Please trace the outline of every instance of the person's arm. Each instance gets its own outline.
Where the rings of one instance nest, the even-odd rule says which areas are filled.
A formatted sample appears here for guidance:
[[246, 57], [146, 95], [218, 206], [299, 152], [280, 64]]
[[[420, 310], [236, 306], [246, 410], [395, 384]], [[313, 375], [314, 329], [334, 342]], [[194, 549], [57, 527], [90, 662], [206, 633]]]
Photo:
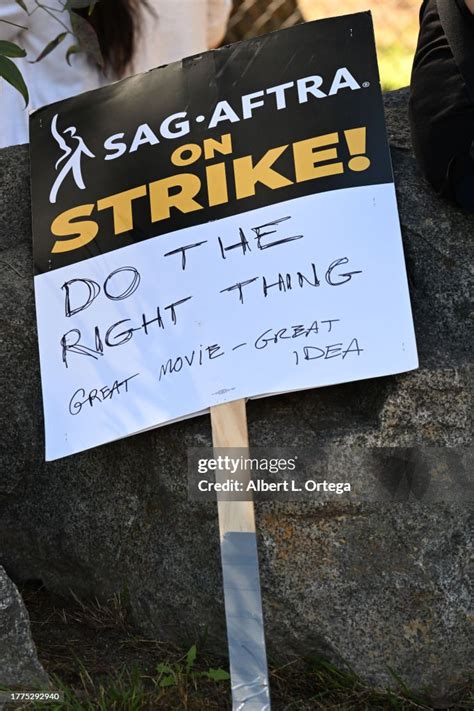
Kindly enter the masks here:
[[218, 46], [221, 42], [225, 35], [229, 16], [232, 8], [232, 0], [208, 0], [208, 15], [207, 44], [209, 49], [212, 49]]
[[22, 27], [27, 27], [29, 24], [29, 16], [27, 12], [14, 0], [0, 0], [0, 40], [14, 42], [23, 31]]
[[[440, 194], [453, 199], [467, 209], [474, 210], [474, 192], [472, 188], [474, 166], [470, 151], [474, 138], [474, 104], [467, 90], [465, 82], [453, 55], [452, 49], [445, 34], [438, 12], [437, 0], [424, 0], [421, 12], [421, 27], [412, 74], [409, 108], [413, 147], [422, 172]], [[474, 52], [470, 61], [474, 62]]]

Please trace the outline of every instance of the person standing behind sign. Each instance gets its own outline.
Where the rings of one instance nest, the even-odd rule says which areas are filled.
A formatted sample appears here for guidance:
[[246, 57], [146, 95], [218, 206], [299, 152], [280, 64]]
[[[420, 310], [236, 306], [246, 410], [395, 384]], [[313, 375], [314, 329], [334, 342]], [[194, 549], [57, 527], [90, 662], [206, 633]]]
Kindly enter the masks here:
[[440, 195], [451, 199], [470, 212], [474, 211], [474, 0], [424, 0], [420, 12], [420, 32], [413, 66], [409, 104], [412, 137], [415, 153], [422, 171]]
[[[70, 15], [64, 8], [64, 0], [50, 0], [41, 7], [33, 0], [24, 0], [28, 13], [14, 0], [0, 0], [0, 39], [15, 43], [28, 52], [26, 57], [14, 60], [28, 87], [30, 100], [27, 110], [21, 94], [0, 78], [0, 147], [28, 143], [28, 113], [45, 105], [90, 90], [119, 79], [163, 65], [217, 46], [224, 36], [232, 0], [98, 0], [90, 17], [87, 8], [78, 11], [82, 25], [87, 21], [95, 29], [104, 61], [103, 69], [88, 55], [82, 52], [69, 55], [70, 66], [66, 60], [66, 50], [75, 43]], [[38, 62], [34, 62], [54, 39], [63, 33], [67, 33], [57, 46]]]

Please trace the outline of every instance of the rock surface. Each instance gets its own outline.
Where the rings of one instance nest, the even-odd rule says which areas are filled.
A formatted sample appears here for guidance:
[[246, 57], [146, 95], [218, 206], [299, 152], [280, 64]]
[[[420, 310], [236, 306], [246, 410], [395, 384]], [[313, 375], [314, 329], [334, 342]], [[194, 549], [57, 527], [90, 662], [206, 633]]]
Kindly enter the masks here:
[[[226, 649], [216, 509], [213, 504], [189, 503], [186, 488], [186, 447], [211, 444], [209, 418], [196, 418], [52, 463], [44, 464], [42, 412], [34, 315], [27, 149], [14, 148], [0, 151], [0, 174], [4, 176], [0, 206], [1, 382], [4, 406], [1, 410], [0, 558], [15, 578], [39, 578], [54, 591], [106, 596], [126, 588], [134, 618], [146, 634], [187, 642], [206, 637], [215, 648]], [[267, 644], [274, 657], [313, 652], [348, 661], [365, 679], [385, 686], [393, 682], [389, 667], [410, 686], [439, 695], [453, 687], [466, 676], [470, 653], [468, 606], [469, 509], [462, 504], [447, 500], [432, 504], [416, 502], [385, 504], [339, 502], [295, 504], [260, 503], [257, 510]], [[295, 446], [302, 450], [318, 444], [394, 447], [430, 446], [456, 448], [448, 476], [458, 475], [456, 487], [468, 474], [462, 448], [470, 444], [469, 244], [474, 232], [474, 219], [437, 198], [418, 175], [410, 146], [406, 112], [406, 90], [386, 95], [386, 106], [421, 367], [412, 373], [254, 401], [247, 406], [251, 441], [264, 445]], [[364, 477], [367, 461], [354, 466], [350, 476]]]
[[4, 569], [0, 565], [0, 685], [13, 689], [17, 687], [38, 690], [47, 686], [49, 682], [48, 677], [38, 660], [35, 647], [31, 637], [29, 618], [20, 595], [16, 587], [7, 575]]

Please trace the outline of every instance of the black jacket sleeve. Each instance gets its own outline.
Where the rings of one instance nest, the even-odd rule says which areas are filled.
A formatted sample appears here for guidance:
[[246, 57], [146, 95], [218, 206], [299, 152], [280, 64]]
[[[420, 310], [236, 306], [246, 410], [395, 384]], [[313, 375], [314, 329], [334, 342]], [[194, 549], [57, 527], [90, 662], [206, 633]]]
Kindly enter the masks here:
[[[444, 8], [437, 8], [443, 0], [424, 0], [420, 13], [420, 32], [413, 66], [409, 107], [413, 146], [422, 172], [440, 194], [457, 200], [459, 184], [466, 180], [474, 180], [474, 164], [470, 154], [474, 138], [474, 101], [469, 78], [465, 75], [470, 71], [474, 74], [474, 26], [473, 17], [465, 6], [463, 0], [449, 0], [447, 8], [451, 27], [447, 28], [440, 18], [440, 10], [444, 21]], [[459, 47], [463, 48], [461, 64]]]

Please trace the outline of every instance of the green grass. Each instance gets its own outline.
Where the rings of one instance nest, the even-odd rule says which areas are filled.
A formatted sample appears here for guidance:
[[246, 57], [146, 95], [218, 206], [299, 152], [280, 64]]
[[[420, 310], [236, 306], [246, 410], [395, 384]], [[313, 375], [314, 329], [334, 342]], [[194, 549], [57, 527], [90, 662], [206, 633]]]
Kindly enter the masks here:
[[413, 55], [403, 44], [392, 44], [392, 45], [378, 49], [378, 61], [382, 87], [384, 91], [392, 90], [409, 85], [413, 59]]
[[[127, 613], [126, 596], [116, 596], [107, 603], [96, 601], [83, 602], [73, 595], [66, 599], [53, 596], [42, 585], [22, 588], [23, 597], [29, 613], [39, 658], [51, 678], [53, 690], [64, 691], [65, 703], [39, 704], [9, 704], [6, 710], [41, 709], [52, 711], [231, 711], [231, 692], [226, 662], [193, 645], [185, 650], [161, 641], [139, 637]], [[361, 711], [376, 709], [391, 711], [427, 711], [435, 708], [420, 697], [412, 693], [395, 672], [391, 672], [393, 689], [372, 688], [348, 667], [338, 668], [324, 659], [315, 656], [308, 658], [298, 658], [282, 665], [270, 659], [270, 685], [274, 711]], [[469, 689], [463, 688], [450, 700], [445, 700], [444, 709], [461, 710], [474, 708], [474, 697]]]
[[[208, 669], [198, 670], [202, 664], [196, 656], [196, 648], [192, 648], [178, 660], [158, 663], [155, 674], [146, 674], [137, 667], [123, 670], [106, 680], [98, 683], [82, 665], [80, 672], [80, 683], [72, 687], [65, 684], [58, 678], [52, 678], [55, 689], [64, 692], [64, 703], [8, 705], [7, 709], [48, 709], [52, 711], [161, 711], [230, 711], [230, 685], [224, 670], [219, 670], [218, 681], [213, 679], [214, 673]], [[322, 658], [300, 659], [284, 666], [271, 669], [270, 676], [274, 711], [370, 711], [374, 709], [382, 711], [432, 711], [432, 706], [410, 692], [400, 680], [395, 681], [398, 689], [386, 690], [373, 688], [367, 685], [351, 670], [340, 670]], [[474, 697], [467, 689], [454, 700], [435, 707], [459, 711], [473, 708]], [[190, 664], [190, 655], [194, 655]]]
[[[215, 685], [227, 682], [229, 675], [224, 669], [209, 669], [200, 671], [194, 668], [194, 661], [189, 662], [189, 656], [197, 650], [193, 645], [182, 660], [174, 662], [162, 662], [157, 665], [155, 674], [143, 674], [138, 667], [123, 670], [105, 683], [95, 683], [90, 674], [83, 668], [81, 674], [82, 685], [78, 688], [72, 689], [62, 683], [60, 679], [54, 679], [55, 688], [64, 692], [64, 703], [49, 706], [51, 711], [150, 711], [156, 709], [174, 709], [182, 711], [194, 708], [205, 708], [200, 702], [204, 702], [208, 696], [212, 697], [216, 692]], [[221, 694], [225, 697], [229, 694], [228, 682]]]

